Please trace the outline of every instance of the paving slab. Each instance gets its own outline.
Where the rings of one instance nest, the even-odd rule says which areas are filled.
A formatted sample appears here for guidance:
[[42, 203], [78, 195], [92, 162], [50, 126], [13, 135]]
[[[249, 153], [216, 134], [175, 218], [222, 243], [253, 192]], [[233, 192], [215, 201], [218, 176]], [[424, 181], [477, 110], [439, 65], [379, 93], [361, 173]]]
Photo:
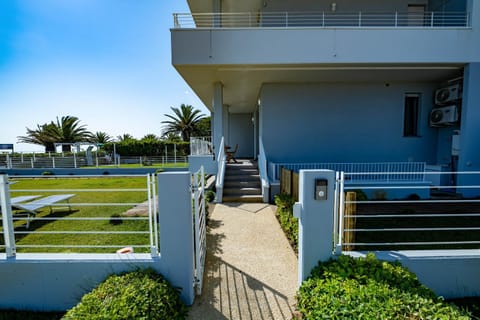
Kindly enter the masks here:
[[207, 319], [211, 320], [220, 319], [254, 319], [271, 320], [293, 319], [295, 296], [297, 288], [297, 259], [277, 221], [274, 215], [275, 206], [263, 204], [216, 204], [210, 216], [207, 239], [207, 247], [206, 268], [202, 295], [197, 297], [189, 313], [188, 319], [200, 320]]

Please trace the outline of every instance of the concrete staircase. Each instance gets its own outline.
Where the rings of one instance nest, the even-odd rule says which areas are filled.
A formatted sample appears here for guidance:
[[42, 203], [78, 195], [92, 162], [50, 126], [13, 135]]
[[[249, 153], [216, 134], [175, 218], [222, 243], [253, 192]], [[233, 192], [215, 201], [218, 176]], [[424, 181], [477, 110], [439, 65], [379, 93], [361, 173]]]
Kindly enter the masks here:
[[224, 178], [223, 202], [248, 202], [259, 203], [263, 202], [261, 187], [261, 185], [257, 163], [251, 160], [237, 160], [239, 163], [230, 163], [226, 165], [225, 177]]

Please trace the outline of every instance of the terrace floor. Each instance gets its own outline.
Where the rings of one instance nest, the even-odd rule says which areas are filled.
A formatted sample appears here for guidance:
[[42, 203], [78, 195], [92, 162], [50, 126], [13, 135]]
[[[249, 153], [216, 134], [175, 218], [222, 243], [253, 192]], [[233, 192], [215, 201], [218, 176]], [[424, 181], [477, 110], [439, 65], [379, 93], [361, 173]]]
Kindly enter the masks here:
[[267, 204], [230, 203], [230, 204], [217, 204], [209, 218], [209, 229], [207, 237], [207, 254], [203, 290], [202, 295], [196, 299], [187, 319], [261, 319], [265, 320], [276, 319], [291, 319], [294, 312], [295, 295], [297, 288], [297, 259], [277, 221], [274, 213], [275, 207]]

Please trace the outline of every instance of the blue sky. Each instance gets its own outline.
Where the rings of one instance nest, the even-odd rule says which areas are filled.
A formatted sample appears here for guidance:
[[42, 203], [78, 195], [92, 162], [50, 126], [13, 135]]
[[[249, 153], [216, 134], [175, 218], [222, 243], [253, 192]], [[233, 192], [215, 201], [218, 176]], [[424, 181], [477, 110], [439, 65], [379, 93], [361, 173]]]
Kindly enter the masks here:
[[[191, 104], [206, 114], [208, 111], [171, 65], [170, 34], [174, 12], [188, 12], [186, 1], [177, 0], [0, 0], [0, 143], [17, 143], [17, 136], [25, 135], [26, 127], [32, 128], [65, 115], [77, 116], [89, 131], [104, 131], [113, 136], [128, 133], [138, 138], [150, 133], [160, 135], [165, 113], [170, 113], [170, 106], [178, 107], [181, 103]], [[21, 151], [43, 150], [33, 145], [15, 144], [16, 150]]]

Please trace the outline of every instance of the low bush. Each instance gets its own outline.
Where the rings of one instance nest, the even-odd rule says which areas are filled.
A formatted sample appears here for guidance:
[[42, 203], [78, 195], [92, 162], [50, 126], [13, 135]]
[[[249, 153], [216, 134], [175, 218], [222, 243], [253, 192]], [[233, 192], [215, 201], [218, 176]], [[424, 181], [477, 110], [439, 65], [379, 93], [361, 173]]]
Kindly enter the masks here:
[[215, 198], [215, 192], [212, 190], [206, 190], [205, 193], [205, 200], [208, 202], [212, 202]]
[[63, 319], [185, 319], [187, 312], [186, 306], [182, 303], [176, 290], [170, 286], [168, 282], [160, 275], [149, 269], [131, 272], [120, 275], [112, 275], [88, 294], [84, 295], [80, 303], [68, 311], [65, 315]]
[[295, 202], [292, 196], [284, 194], [280, 194], [275, 196], [275, 203], [277, 207], [276, 213], [277, 219], [278, 219], [283, 230], [295, 252], [297, 251], [298, 245], [298, 219], [293, 216], [293, 206]]
[[355, 259], [348, 256], [341, 256], [336, 260], [320, 263], [312, 272], [310, 278], [305, 281], [300, 288], [297, 297], [298, 303], [297, 307], [304, 319], [469, 319], [469, 315], [465, 312], [435, 296], [433, 292], [421, 284], [415, 275], [397, 263], [390, 263], [377, 260], [373, 254], [368, 254], [366, 258]]

